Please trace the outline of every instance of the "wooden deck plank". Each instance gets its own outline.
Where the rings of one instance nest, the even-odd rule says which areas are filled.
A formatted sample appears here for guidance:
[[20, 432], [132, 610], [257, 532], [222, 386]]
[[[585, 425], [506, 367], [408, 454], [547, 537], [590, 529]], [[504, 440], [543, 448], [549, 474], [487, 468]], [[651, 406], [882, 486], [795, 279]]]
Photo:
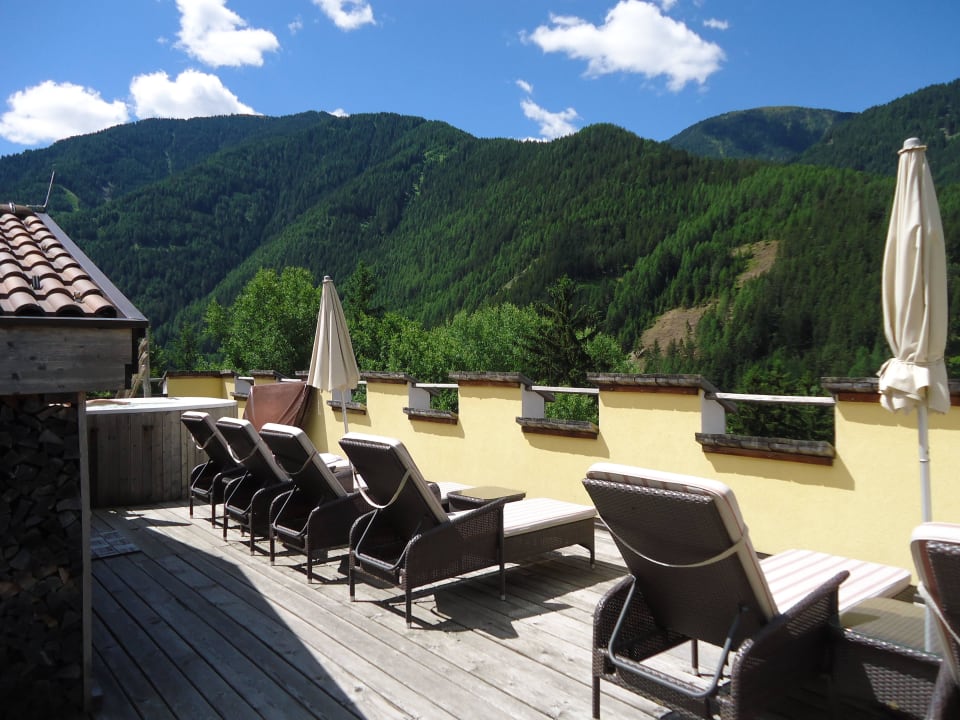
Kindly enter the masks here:
[[[590, 646], [593, 608], [601, 596], [624, 573], [614, 544], [598, 535], [598, 566], [592, 569], [582, 548], [548, 554], [536, 563], [508, 567], [507, 601], [500, 600], [495, 572], [483, 572], [416, 591], [413, 628], [408, 630], [403, 620], [402, 595], [397, 589], [358, 584], [358, 601], [350, 603], [340, 550], [316, 568], [318, 582], [307, 584], [299, 555], [282, 555], [273, 567], [263, 552], [251, 556], [239, 533], [231, 529], [227, 542], [204, 518], [189, 519], [186, 504], [169, 504], [118, 512], [96, 511], [94, 529], [122, 531], [143, 552], [95, 562], [94, 575], [116, 593], [115, 602], [155, 646], [162, 646], [186, 668], [206, 668], [209, 687], [232, 688], [228, 676], [262, 688], [282, 686], [292, 701], [284, 717], [326, 717], [330, 714], [308, 700], [320, 691], [353, 718], [470, 718], [509, 717], [534, 720], [590, 717]], [[638, 696], [605, 683], [602, 703], [604, 720], [662, 717], [667, 712]], [[266, 709], [255, 696], [238, 695], [229, 717], [280, 715], [276, 708]], [[114, 694], [119, 686], [145, 704], [147, 691], [135, 675], [102, 682], [105, 694]], [[109, 632], [97, 657], [126, 657], [128, 666], [145, 666], [135, 646], [110, 648]], [[241, 639], [224, 637], [223, 626], [231, 622], [245, 624]], [[95, 608], [105, 633], [114, 613], [100, 608], [97, 594]], [[221, 711], [213, 693], [199, 692], [207, 703]], [[96, 720], [111, 718], [106, 697]], [[161, 695], [160, 678], [154, 677], [154, 695]], [[168, 717], [189, 717], [178, 709]]]
[[[389, 668], [399, 686], [394, 692], [423, 681], [423, 675], [444, 677], [449, 686], [433, 702], [444, 706], [451, 716], [458, 716], [462, 706], [475, 704], [480, 699], [469, 694], [469, 685], [477, 685], [475, 677], [467, 673], [459, 673], [455, 665], [448, 663], [438, 668], [439, 658], [436, 652], [424, 653], [419, 645], [409, 639], [405, 626], [390, 616], [375, 634], [371, 634], [371, 617], [355, 612], [359, 604], [348, 603], [344, 578], [336, 577], [332, 581], [340, 598], [319, 608], [318, 586], [307, 586], [299, 573], [284, 580], [282, 592], [284, 609], [292, 614], [287, 623], [304, 637], [298, 623], [310, 625], [311, 636], [328, 638], [324, 645], [341, 647], [339, 659], [342, 663], [343, 647], [359, 651], [365, 664], [374, 659], [374, 674], [386, 672], [382, 668]], [[492, 686], [484, 689], [483, 702], [513, 717], [546, 717], [517, 704], [511, 696]], [[276, 585], [278, 569], [263, 564], [262, 558], [248, 559], [251, 572], [263, 574], [263, 582]], [[361, 672], [368, 678], [371, 674], [371, 667], [362, 667]], [[438, 709], [434, 705], [425, 716], [436, 716]], [[233, 556], [236, 549], [227, 547], [226, 552]]]

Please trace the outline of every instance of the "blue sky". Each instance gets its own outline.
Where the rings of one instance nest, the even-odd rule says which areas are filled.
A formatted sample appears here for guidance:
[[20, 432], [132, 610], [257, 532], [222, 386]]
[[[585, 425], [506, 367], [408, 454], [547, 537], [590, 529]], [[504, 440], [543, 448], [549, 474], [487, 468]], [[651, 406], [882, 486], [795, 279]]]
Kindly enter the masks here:
[[189, 117], [238, 113], [278, 116], [314, 109], [343, 114], [387, 111], [445, 121], [476, 136], [550, 140], [594, 123], [611, 122], [649, 139], [665, 140], [698, 121], [730, 111], [765, 106], [792, 105], [858, 112], [922, 88], [960, 78], [960, 3], [955, 0], [657, 0], [131, 0], [32, 0], [28, 11], [1, 0], [8, 18], [19, 12], [20, 20], [6, 25], [0, 55], [0, 156], [47, 146], [58, 139], [148, 117]]

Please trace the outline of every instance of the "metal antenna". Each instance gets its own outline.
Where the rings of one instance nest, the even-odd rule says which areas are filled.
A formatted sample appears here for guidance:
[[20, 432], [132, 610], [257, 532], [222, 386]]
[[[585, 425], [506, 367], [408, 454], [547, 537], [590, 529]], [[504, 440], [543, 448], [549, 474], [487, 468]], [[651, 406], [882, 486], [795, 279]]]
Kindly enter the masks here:
[[55, 174], [55, 170], [52, 170], [47, 192], [43, 205], [26, 205], [30, 210], [36, 212], [45, 212], [48, 205], [54, 182]]
[[55, 170], [52, 170], [47, 192], [45, 200], [41, 210], [45, 212], [48, 205], [54, 181], [55, 175]]

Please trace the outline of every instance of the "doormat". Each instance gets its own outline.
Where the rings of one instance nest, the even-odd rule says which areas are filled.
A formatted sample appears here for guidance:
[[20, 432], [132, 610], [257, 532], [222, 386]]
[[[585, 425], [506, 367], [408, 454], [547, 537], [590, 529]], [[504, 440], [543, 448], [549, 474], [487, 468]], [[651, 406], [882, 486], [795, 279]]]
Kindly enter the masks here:
[[120, 532], [115, 530], [107, 531], [101, 531], [93, 530], [91, 533], [91, 555], [92, 559], [99, 559], [131, 553], [139, 551], [139, 548], [134, 544], [128, 541]]

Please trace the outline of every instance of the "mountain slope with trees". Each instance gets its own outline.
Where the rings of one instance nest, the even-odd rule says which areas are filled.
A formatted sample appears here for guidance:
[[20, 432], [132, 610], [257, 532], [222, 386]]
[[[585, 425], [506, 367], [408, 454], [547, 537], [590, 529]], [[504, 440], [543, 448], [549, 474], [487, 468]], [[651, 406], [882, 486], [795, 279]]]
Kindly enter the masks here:
[[704, 120], [684, 130], [667, 141], [671, 146], [705, 157], [733, 159], [746, 158], [785, 162], [794, 160], [825, 137], [827, 132], [853, 118], [856, 114], [796, 107], [766, 107], [732, 112]]
[[[50, 213], [153, 322], [153, 340], [162, 346], [198, 337], [211, 300], [227, 307], [262, 269], [304, 268], [318, 285], [324, 274], [345, 282], [362, 262], [376, 280], [375, 304], [432, 329], [453, 322], [458, 313], [543, 302], [565, 277], [564, 298], [595, 320], [595, 328], [617, 339], [624, 353], [639, 354], [648, 370], [702, 373], [724, 388], [738, 389], [743, 380], [780, 374], [804, 383], [823, 375], [871, 375], [887, 353], [880, 324], [880, 261], [893, 189], [896, 152], [903, 138], [934, 125], [950, 128], [951, 112], [938, 110], [935, 120], [913, 115], [960, 103], [960, 83], [928, 89], [833, 126], [835, 154], [809, 164], [701, 157], [605, 124], [550, 143], [478, 139], [441, 122], [384, 113], [340, 118], [317, 112], [277, 119], [247, 117], [136, 123], [0, 160], [0, 188], [29, 202], [46, 191], [45, 165], [58, 164]], [[950, 262], [951, 318], [960, 318], [960, 168], [948, 162], [937, 173]], [[678, 308], [700, 308], [702, 320], [679, 343], [642, 348], [639, 337], [663, 313]], [[752, 246], [774, 242], [779, 254], [769, 271], [743, 282]], [[953, 133], [944, 131], [928, 151], [934, 166], [960, 149]], [[870, 137], [847, 136], [847, 129], [863, 121]], [[854, 159], [869, 168], [891, 165], [887, 171], [844, 169]], [[874, 137], [897, 137], [888, 148], [877, 145]], [[956, 320], [950, 343], [960, 337]]]

